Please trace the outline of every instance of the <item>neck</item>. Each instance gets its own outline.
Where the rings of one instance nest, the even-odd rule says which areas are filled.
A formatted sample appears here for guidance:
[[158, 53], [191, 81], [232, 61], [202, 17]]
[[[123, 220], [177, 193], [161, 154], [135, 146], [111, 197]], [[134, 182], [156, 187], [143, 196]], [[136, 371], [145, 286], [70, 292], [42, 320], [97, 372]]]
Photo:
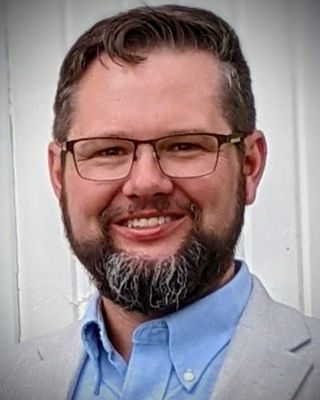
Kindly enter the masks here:
[[[165, 313], [157, 312], [153, 314], [147, 315], [140, 313], [126, 310], [119, 305], [116, 304], [106, 297], [102, 297], [102, 311], [105, 323], [108, 328], [108, 337], [113, 346], [120, 355], [127, 361], [129, 360], [132, 348], [132, 337], [133, 333], [138, 326], [144, 322], [161, 316]], [[216, 290], [225, 285], [232, 279], [235, 273], [234, 261], [228, 270], [214, 289], [208, 287], [208, 289], [204, 295]], [[204, 296], [199, 296], [191, 300], [191, 303], [196, 301], [198, 298]]]
[[135, 329], [144, 322], [152, 318], [139, 313], [125, 310], [120, 306], [114, 303], [110, 300], [102, 296], [102, 310], [105, 323], [108, 328], [108, 337], [113, 346], [123, 358], [127, 361], [129, 360], [132, 348], [132, 336]]

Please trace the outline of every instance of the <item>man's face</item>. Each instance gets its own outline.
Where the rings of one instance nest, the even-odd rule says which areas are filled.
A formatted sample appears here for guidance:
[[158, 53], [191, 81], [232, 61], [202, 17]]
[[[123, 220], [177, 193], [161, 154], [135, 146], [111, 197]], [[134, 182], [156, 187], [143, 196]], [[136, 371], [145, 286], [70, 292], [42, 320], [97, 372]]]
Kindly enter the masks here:
[[[221, 246], [230, 249], [220, 263], [224, 263], [224, 273], [231, 265], [232, 251], [241, 228], [247, 188], [235, 146], [228, 144], [222, 146], [215, 171], [209, 175], [195, 178], [173, 179], [163, 175], [156, 164], [150, 144], [143, 144], [138, 147], [136, 160], [129, 176], [122, 180], [99, 182], [85, 180], [78, 176], [70, 153], [66, 154], [65, 169], [58, 165], [59, 155], [57, 150], [54, 163], [60, 172], [60, 181], [54, 186], [61, 202], [69, 238], [76, 253], [80, 250], [80, 259], [85, 265], [87, 257], [92, 257], [92, 250], [96, 264], [102, 250], [105, 259], [110, 251], [120, 253], [128, 260], [142, 260], [139, 268], [154, 268], [162, 260], [168, 260], [195, 245], [195, 237], [210, 247], [210, 237]], [[217, 63], [210, 53], [196, 51], [176, 51], [161, 49], [151, 53], [144, 63], [118, 65], [105, 56], [104, 62], [94, 61], [82, 79], [76, 93], [72, 128], [68, 140], [115, 135], [139, 140], [152, 139], [183, 132], [193, 133], [202, 132], [230, 133], [231, 129], [224, 117], [219, 101], [222, 77]], [[226, 241], [234, 241], [226, 246]]]

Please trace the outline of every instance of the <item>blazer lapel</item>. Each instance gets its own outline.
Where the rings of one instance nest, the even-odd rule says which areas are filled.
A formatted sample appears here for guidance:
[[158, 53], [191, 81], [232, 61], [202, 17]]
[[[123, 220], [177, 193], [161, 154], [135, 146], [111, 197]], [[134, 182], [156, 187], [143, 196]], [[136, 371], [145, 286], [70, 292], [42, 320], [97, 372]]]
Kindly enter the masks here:
[[65, 337], [63, 341], [60, 341], [59, 349], [56, 349], [59, 354], [47, 354], [47, 356], [50, 361], [50, 370], [55, 371], [55, 384], [53, 387], [52, 399], [61, 399], [66, 400], [72, 397], [84, 359], [84, 352], [81, 341], [80, 342], [79, 328], [78, 324], [75, 324], [76, 330], [72, 329], [69, 335]]
[[308, 344], [310, 340], [310, 335], [303, 321], [303, 317], [295, 311], [285, 306], [279, 305], [270, 298], [257, 278], [254, 278], [254, 287], [246, 309], [240, 321], [235, 334], [232, 340], [224, 363], [216, 384], [212, 399], [217, 400], [291, 400], [312, 366], [311, 356], [308, 352]]

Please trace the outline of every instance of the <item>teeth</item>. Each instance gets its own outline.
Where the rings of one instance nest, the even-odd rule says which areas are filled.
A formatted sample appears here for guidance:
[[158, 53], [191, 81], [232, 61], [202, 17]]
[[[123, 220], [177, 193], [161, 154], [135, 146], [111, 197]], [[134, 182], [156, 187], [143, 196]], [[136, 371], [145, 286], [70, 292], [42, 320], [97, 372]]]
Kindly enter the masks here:
[[126, 224], [129, 228], [140, 228], [153, 227], [167, 223], [171, 221], [173, 219], [169, 216], [161, 216], [159, 217], [143, 218], [128, 220]]

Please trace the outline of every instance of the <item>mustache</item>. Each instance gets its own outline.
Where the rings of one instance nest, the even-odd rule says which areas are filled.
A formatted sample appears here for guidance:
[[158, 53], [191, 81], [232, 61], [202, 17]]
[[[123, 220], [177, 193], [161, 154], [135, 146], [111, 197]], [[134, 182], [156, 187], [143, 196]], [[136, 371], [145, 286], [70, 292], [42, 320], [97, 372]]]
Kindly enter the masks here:
[[108, 207], [104, 209], [100, 215], [99, 220], [100, 226], [104, 231], [111, 223], [113, 221], [120, 218], [124, 215], [128, 215], [140, 212], [146, 210], [150, 209], [155, 210], [161, 212], [169, 211], [186, 214], [194, 221], [195, 226], [197, 226], [201, 219], [201, 210], [199, 206], [194, 202], [189, 200], [189, 201], [180, 202], [176, 201], [171, 201], [167, 198], [158, 197], [148, 201], [142, 201], [138, 200], [130, 203], [126, 205], [117, 207]]

